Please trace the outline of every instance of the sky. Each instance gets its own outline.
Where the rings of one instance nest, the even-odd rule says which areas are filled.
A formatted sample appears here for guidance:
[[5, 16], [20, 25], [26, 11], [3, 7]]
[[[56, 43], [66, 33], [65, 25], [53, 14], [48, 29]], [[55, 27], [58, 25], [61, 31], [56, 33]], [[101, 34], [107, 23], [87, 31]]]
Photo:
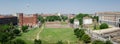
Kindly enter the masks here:
[[120, 0], [0, 0], [0, 14], [6, 14], [21, 13], [25, 13], [29, 14], [34, 13], [56, 13], [71, 14], [86, 13], [90, 14], [94, 14], [96, 12], [107, 12], [105, 11], [110, 12], [108, 11], [113, 12], [120, 12]]

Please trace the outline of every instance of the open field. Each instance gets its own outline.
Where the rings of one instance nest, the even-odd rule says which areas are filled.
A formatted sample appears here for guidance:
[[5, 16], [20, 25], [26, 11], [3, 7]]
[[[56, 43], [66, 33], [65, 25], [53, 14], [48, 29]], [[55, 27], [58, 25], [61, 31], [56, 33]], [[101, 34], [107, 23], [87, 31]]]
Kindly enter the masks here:
[[[39, 32], [40, 32], [39, 37], [42, 41], [43, 44], [54, 44], [59, 41], [61, 40], [65, 43], [63, 44], [69, 44], [67, 43], [73, 44], [77, 44], [78, 42], [77, 43], [78, 40], [74, 34], [73, 29], [71, 28], [67, 28], [63, 27], [59, 28], [48, 28], [43, 25], [43, 27], [42, 25], [43, 29], [41, 28], [39, 28], [33, 29], [27, 32], [22, 34], [22, 35], [17, 37], [16, 39], [19, 39], [17, 38], [25, 40], [26, 43], [29, 44], [34, 44], [34, 39], [36, 39]], [[41, 32], [39, 31], [42, 30]]]
[[34, 44], [34, 39], [36, 39], [37, 33], [42, 29], [40, 28], [35, 28], [37, 29], [33, 29], [27, 32], [22, 34], [22, 35], [15, 38], [16, 39], [22, 39], [28, 44]]
[[55, 44], [56, 42], [61, 40], [66, 44], [70, 43], [71, 44], [76, 44], [77, 43], [77, 39], [74, 34], [72, 29], [70, 28], [44, 28], [44, 29], [40, 34], [40, 38], [43, 42], [43, 44]]

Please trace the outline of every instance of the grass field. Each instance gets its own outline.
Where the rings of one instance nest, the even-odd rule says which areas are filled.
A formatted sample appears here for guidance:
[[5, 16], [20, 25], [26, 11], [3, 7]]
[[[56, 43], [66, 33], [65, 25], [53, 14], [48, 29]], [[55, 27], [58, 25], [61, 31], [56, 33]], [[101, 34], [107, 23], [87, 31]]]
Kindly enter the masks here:
[[68, 42], [71, 44], [76, 44], [77, 43], [77, 39], [74, 34], [72, 29], [70, 28], [44, 28], [44, 29], [40, 34], [40, 38], [43, 42], [43, 44], [55, 44], [57, 42], [61, 40], [65, 43], [63, 44], [68, 44]]
[[38, 32], [39, 32], [40, 28], [35, 28], [37, 29], [33, 29], [27, 32], [22, 34], [22, 35], [15, 38], [16, 39], [20, 39], [24, 40], [27, 44], [34, 44], [34, 38], [35, 40]]
[[[75, 36], [72, 28], [47, 28], [43, 27], [45, 28], [40, 32], [39, 37], [42, 41], [42, 44], [54, 44], [60, 40], [61, 40], [65, 43], [63, 44], [68, 44], [68, 43], [72, 44], [76, 44], [78, 40], [77, 40], [76, 36]], [[37, 35], [41, 29], [42, 28], [35, 28], [37, 29], [33, 29], [27, 32], [22, 34], [22, 35], [15, 38], [16, 39], [22, 39], [28, 44], [34, 44], [34, 39], [38, 38], [37, 37]]]

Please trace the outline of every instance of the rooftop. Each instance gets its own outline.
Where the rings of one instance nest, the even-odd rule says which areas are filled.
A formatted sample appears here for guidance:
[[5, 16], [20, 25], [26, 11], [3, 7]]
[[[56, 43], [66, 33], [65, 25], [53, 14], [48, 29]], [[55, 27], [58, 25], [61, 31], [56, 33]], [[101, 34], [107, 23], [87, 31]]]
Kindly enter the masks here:
[[120, 12], [95, 12], [98, 14], [107, 14], [112, 15], [112, 14], [116, 15], [120, 15]]
[[0, 14], [0, 18], [9, 18], [14, 17], [16, 16], [12, 16], [10, 15], [11, 16], [5, 15], [7, 16], [1, 15]]

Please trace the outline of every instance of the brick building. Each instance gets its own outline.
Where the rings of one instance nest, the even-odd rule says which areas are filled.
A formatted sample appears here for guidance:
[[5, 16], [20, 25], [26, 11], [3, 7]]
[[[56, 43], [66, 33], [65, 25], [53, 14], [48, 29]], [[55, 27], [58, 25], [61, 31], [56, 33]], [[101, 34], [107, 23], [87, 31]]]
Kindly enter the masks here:
[[38, 18], [37, 14], [27, 15], [22, 14], [24, 13], [18, 13], [19, 17], [19, 26], [21, 26], [25, 25], [34, 27], [39, 25], [38, 22], [37, 16]]
[[9, 16], [5, 15], [7, 16], [3, 15], [0, 15], [0, 25], [8, 24], [9, 26], [9, 24], [16, 25], [17, 25], [18, 20], [16, 16]]

